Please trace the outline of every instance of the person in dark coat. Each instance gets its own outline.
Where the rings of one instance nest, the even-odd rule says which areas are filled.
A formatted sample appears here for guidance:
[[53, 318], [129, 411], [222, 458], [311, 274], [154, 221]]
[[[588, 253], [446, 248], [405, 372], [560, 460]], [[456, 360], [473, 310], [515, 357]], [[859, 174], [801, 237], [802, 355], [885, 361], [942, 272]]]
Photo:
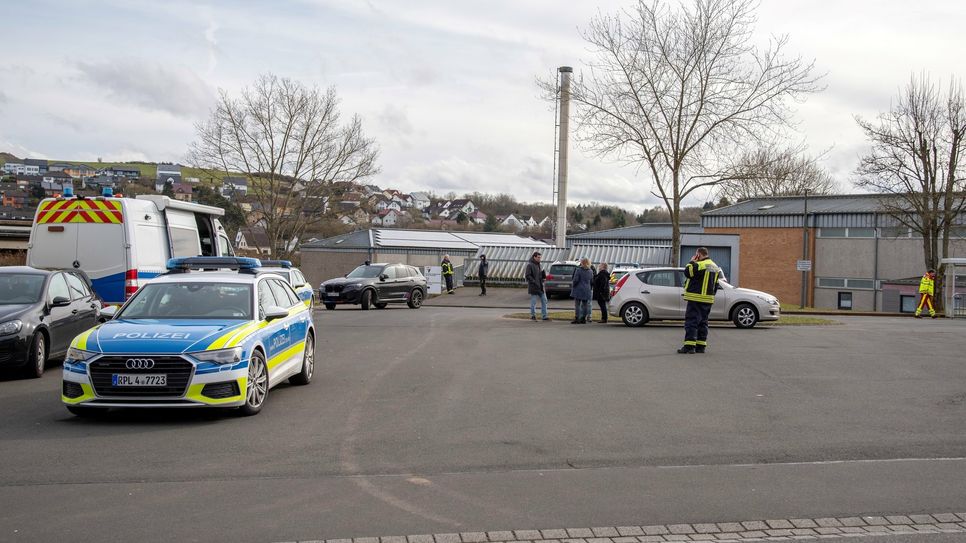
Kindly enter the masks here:
[[608, 319], [608, 303], [610, 299], [610, 280], [611, 276], [606, 263], [600, 263], [598, 271], [594, 278], [593, 291], [593, 297], [597, 302], [601, 312], [601, 323], [607, 323]]
[[548, 302], [545, 290], [545, 285], [546, 273], [541, 266], [541, 260], [542, 256], [540, 252], [534, 252], [525, 269], [525, 278], [530, 296], [530, 320], [537, 321], [535, 310], [537, 301], [541, 301], [542, 320], [549, 321], [547, 308]]
[[572, 285], [571, 294], [575, 301], [575, 318], [571, 324], [585, 324], [590, 322], [591, 310], [591, 301], [593, 294], [593, 289], [594, 273], [588, 258], [583, 258], [580, 262], [580, 266], [575, 270], [572, 280]]
[[480, 258], [479, 270], [478, 272], [480, 284], [481, 292], [478, 296], [484, 296], [487, 294], [486, 283], [488, 275], [489, 263], [486, 258], [486, 255], [481, 255]]

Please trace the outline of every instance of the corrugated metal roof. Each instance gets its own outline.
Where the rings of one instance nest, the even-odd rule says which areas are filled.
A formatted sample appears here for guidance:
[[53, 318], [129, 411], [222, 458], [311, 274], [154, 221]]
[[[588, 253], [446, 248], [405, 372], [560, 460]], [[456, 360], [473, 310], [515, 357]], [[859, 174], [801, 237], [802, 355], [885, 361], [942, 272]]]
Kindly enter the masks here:
[[489, 272], [489, 278], [496, 282], [522, 283], [526, 265], [535, 250], [539, 250], [542, 255], [542, 266], [545, 270], [552, 262], [567, 258], [568, 249], [552, 247], [512, 246], [500, 245], [496, 246], [481, 246], [473, 258], [464, 261], [464, 277], [478, 277], [479, 256], [485, 255], [490, 263]]
[[617, 245], [580, 244], [575, 244], [571, 250], [569, 260], [578, 260], [585, 257], [589, 258], [594, 265], [604, 262], [612, 265], [616, 263], [635, 263], [641, 266], [660, 266], [669, 264], [671, 256], [671, 248], [667, 246]]
[[[805, 197], [793, 196], [795, 197], [774, 197], [753, 199], [703, 213], [702, 217], [719, 216], [748, 215], [800, 215], [804, 213]], [[808, 196], [808, 213], [871, 213], [883, 210], [881, 203], [883, 196], [876, 194], [858, 194], [852, 195]], [[706, 227], [708, 222], [701, 221]]]
[[[571, 261], [586, 257], [596, 264], [603, 262], [610, 264], [633, 262], [645, 266], [658, 266], [669, 265], [672, 248], [665, 246], [581, 244], [575, 244], [571, 249], [551, 247], [539, 250], [543, 255], [542, 268], [547, 269], [554, 261]], [[502, 247], [482, 247], [472, 259], [467, 259], [464, 264], [465, 278], [478, 278], [479, 257], [485, 254], [490, 264], [488, 280], [499, 284], [523, 284], [525, 268], [534, 251], [534, 247]]]
[[[672, 225], [668, 223], [652, 223], [590, 232], [567, 235], [568, 240], [572, 240], [576, 243], [595, 240], [609, 240], [616, 239], [637, 240], [670, 239], [672, 235]], [[680, 225], [682, 233], [703, 233], [703, 227], [697, 223], [684, 223]]]
[[549, 246], [543, 242], [513, 234], [439, 231], [431, 230], [383, 229], [367, 229], [306, 243], [300, 247], [304, 250], [322, 249], [367, 248], [397, 248], [459, 250], [473, 251], [482, 246], [521, 246], [545, 248]]

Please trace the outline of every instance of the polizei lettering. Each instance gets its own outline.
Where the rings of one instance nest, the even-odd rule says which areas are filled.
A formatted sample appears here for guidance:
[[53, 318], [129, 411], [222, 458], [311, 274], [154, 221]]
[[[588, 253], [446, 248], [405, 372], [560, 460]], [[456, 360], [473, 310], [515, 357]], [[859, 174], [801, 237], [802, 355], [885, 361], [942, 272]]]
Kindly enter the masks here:
[[125, 333], [115, 333], [113, 337], [115, 339], [189, 339], [191, 334], [189, 333], [147, 333], [137, 332]]

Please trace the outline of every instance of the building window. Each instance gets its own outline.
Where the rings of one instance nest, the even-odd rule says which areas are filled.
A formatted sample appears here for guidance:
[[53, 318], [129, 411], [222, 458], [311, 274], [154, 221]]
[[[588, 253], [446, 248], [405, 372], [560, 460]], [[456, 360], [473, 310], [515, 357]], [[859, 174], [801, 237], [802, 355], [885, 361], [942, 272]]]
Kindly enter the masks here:
[[838, 309], [843, 310], [852, 310], [852, 292], [838, 292]]
[[875, 285], [874, 281], [870, 279], [849, 279], [846, 281], [848, 288], [862, 289], [866, 289], [870, 290], [874, 289]]
[[820, 228], [818, 232], [818, 236], [824, 238], [842, 238], [847, 237], [847, 228]]
[[819, 277], [817, 280], [817, 287], [824, 288], [845, 288], [867, 290], [873, 290], [875, 287], [875, 281], [871, 279], [859, 279], [837, 278]]
[[850, 227], [848, 228], [819, 228], [818, 237], [827, 238], [875, 238], [876, 228]]
[[913, 295], [900, 295], [900, 313], [914, 313], [918, 305], [917, 296]]
[[879, 229], [880, 233], [880, 238], [888, 238], [892, 239], [903, 238], [910, 238], [910, 229], [907, 227], [901, 226], [899, 227], [883, 227]]

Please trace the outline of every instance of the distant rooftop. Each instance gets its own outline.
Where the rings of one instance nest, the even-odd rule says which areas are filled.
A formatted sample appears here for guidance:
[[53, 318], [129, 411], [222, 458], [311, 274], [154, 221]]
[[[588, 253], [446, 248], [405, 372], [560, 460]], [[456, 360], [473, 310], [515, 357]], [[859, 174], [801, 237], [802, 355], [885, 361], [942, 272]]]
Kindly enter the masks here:
[[[788, 197], [775, 197], [752, 199], [721, 208], [708, 211], [701, 215], [705, 216], [758, 215], [802, 215], [805, 211], [805, 198], [801, 196], [792, 196]], [[855, 194], [845, 195], [808, 196], [808, 212], [817, 214], [826, 213], [870, 213], [882, 211], [882, 201], [885, 196], [878, 194]]]
[[[643, 240], [654, 239], [670, 239], [672, 235], [672, 223], [645, 223], [639, 225], [596, 231], [571, 234], [566, 237], [578, 241], [629, 239]], [[680, 228], [681, 233], [703, 233], [703, 227], [697, 223], [681, 223]]]

